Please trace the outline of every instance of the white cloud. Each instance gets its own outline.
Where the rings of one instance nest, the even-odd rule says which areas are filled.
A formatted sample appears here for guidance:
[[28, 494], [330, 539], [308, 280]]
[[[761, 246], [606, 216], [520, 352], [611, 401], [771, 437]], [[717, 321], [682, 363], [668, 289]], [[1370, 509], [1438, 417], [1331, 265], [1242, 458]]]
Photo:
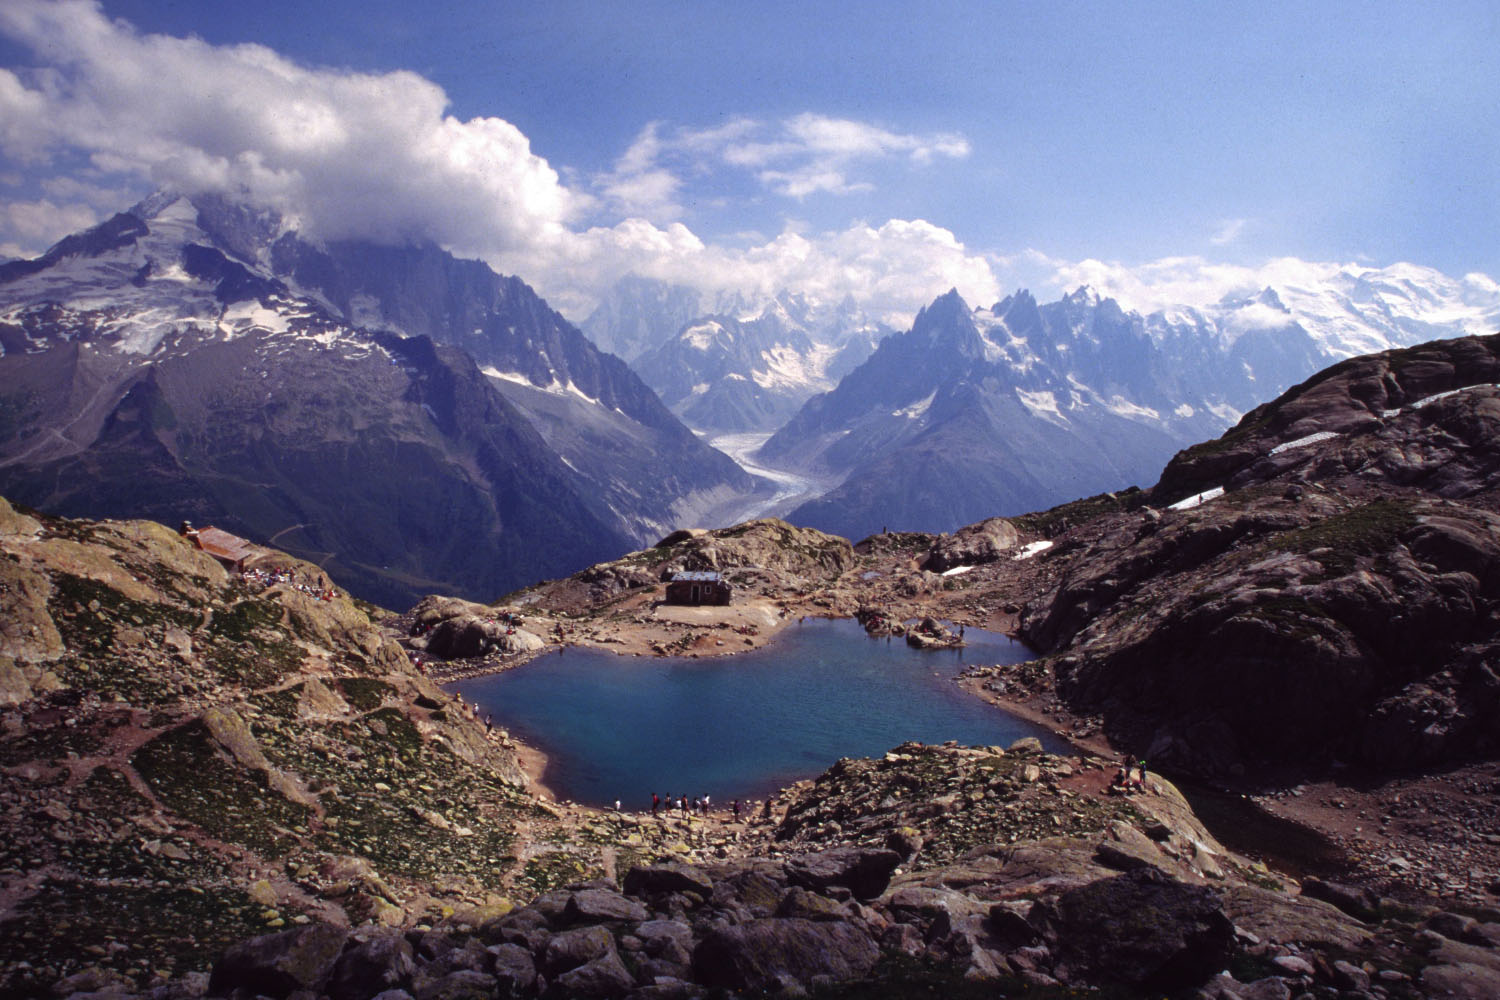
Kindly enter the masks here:
[[[920, 164], [969, 152], [961, 135], [906, 135], [847, 119], [805, 114], [774, 124], [738, 117], [704, 130], [647, 125], [606, 175], [569, 184], [531, 148], [525, 135], [499, 117], [455, 118], [441, 87], [409, 71], [374, 74], [301, 66], [260, 45], [215, 46], [200, 39], [142, 34], [123, 21], [111, 21], [94, 0], [6, 0], [0, 7], [0, 32], [29, 48], [43, 64], [27, 70], [0, 70], [0, 152], [14, 164], [54, 171], [41, 193], [0, 207], [0, 240], [31, 251], [127, 205], [152, 186], [225, 194], [279, 211], [310, 236], [328, 238], [361, 237], [390, 242], [424, 238], [521, 276], [573, 317], [584, 315], [597, 295], [629, 270], [715, 290], [768, 291], [789, 287], [855, 300], [894, 319], [907, 316], [953, 285], [976, 302], [993, 300], [998, 289], [986, 259], [967, 250], [949, 231], [920, 220], [898, 220], [809, 235], [789, 227], [775, 238], [733, 248], [707, 245], [681, 222], [684, 187], [736, 173], [796, 198], [868, 189], [857, 168], [883, 160]], [[580, 229], [585, 216], [601, 224]]]
[[1243, 232], [1247, 225], [1249, 220], [1241, 218], [1222, 220], [1208, 241], [1215, 246], [1223, 246], [1235, 242]]
[[741, 117], [708, 129], [677, 128], [669, 131], [659, 122], [648, 123], [610, 173], [596, 179], [595, 184], [615, 209], [661, 222], [677, 220], [684, 213], [677, 197], [689, 181], [718, 176], [725, 169], [747, 171], [763, 186], [781, 196], [799, 200], [821, 193], [840, 195], [869, 192], [876, 188], [870, 180], [850, 177], [860, 164], [903, 158], [920, 167], [938, 157], [963, 158], [971, 151], [965, 137], [946, 132], [926, 136], [896, 133], [868, 123], [805, 112], [776, 124]]
[[746, 130], [716, 151], [726, 164], [757, 170], [757, 178], [775, 192], [799, 200], [815, 193], [850, 194], [874, 189], [869, 181], [849, 181], [846, 176], [854, 163], [905, 156], [918, 165], [928, 163], [935, 157], [964, 158], [971, 148], [963, 136], [944, 132], [928, 136], [895, 133], [871, 124], [804, 112], [771, 129]]
[[[731, 291], [760, 296], [791, 287], [818, 298], [837, 301], [848, 294], [869, 311], [896, 326], [909, 323], [917, 310], [950, 288], [957, 287], [970, 303], [990, 303], [998, 297], [999, 286], [986, 258], [968, 250], [950, 231], [921, 220], [890, 220], [878, 226], [859, 224], [840, 231], [806, 234], [789, 227], [773, 239], [743, 249], [704, 244], [681, 223], [660, 227], [636, 218], [609, 228], [598, 227], [558, 244], [552, 256], [530, 258], [539, 288], [565, 314], [581, 319], [593, 305], [593, 296], [628, 273], [689, 285], [711, 293]], [[517, 261], [500, 261], [506, 268]]]
[[50, 199], [44, 198], [39, 200], [0, 202], [0, 231], [11, 237], [4, 245], [0, 245], [0, 255], [18, 257], [34, 255], [34, 248], [49, 246], [66, 236], [95, 225], [101, 218], [101, 212], [87, 204], [54, 202]]
[[140, 34], [123, 22], [108, 20], [95, 2], [10, 0], [0, 8], [0, 30], [54, 62], [38, 71], [0, 74], [0, 150], [23, 163], [45, 162], [62, 152], [88, 154], [97, 170], [185, 190], [230, 192], [283, 211], [322, 237], [361, 235], [384, 239], [431, 238], [465, 250], [521, 245], [575, 217], [588, 200], [567, 189], [514, 126], [497, 118], [458, 119], [445, 114], [447, 99], [440, 87], [408, 71], [374, 75], [302, 67], [258, 45], [213, 46], [199, 39]]

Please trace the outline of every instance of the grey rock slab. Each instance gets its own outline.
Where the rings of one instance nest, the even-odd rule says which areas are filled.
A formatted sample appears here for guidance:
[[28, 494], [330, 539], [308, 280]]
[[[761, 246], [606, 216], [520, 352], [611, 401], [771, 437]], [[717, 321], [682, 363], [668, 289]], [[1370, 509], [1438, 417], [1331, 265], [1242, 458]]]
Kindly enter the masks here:
[[332, 1000], [362, 1000], [388, 989], [409, 983], [416, 969], [412, 946], [400, 929], [371, 927], [358, 930], [338, 960], [326, 989]]
[[871, 899], [880, 895], [890, 883], [891, 874], [901, 863], [901, 855], [892, 850], [845, 847], [790, 859], [787, 864], [787, 875], [791, 881], [806, 888], [822, 891], [834, 886], [844, 886], [860, 899]]
[[350, 932], [346, 929], [328, 924], [310, 924], [305, 927], [246, 940], [229, 947], [215, 965], [210, 979], [209, 993], [221, 994], [240, 987], [274, 998], [282, 998], [297, 990], [320, 990], [330, 977]]
[[570, 924], [595, 924], [599, 923], [648, 920], [649, 913], [644, 905], [615, 891], [607, 889], [586, 889], [573, 893], [565, 906], [562, 917], [564, 922]]
[[630, 991], [635, 985], [634, 980], [616, 953], [612, 949], [609, 953], [554, 977], [548, 992], [549, 997], [590, 1000], [619, 997]]
[[866, 931], [850, 923], [816, 922], [794, 918], [767, 918], [736, 925], [718, 925], [708, 930], [693, 953], [693, 967], [698, 979], [706, 985], [738, 989], [780, 989], [789, 981], [806, 984], [815, 976], [828, 975], [838, 982], [865, 975], [879, 958], [879, 949]]
[[1150, 990], [1169, 991], [1194, 987], [1224, 967], [1234, 947], [1234, 926], [1211, 889], [1181, 883], [1155, 868], [1145, 868], [1063, 892], [1054, 903], [1038, 903], [1029, 922], [1039, 926], [1056, 951], [1059, 970], [1067, 970], [1067, 980], [1121, 983]]
[[623, 885], [625, 893], [632, 896], [651, 895], [678, 892], [694, 892], [706, 898], [713, 893], [714, 881], [701, 869], [676, 862], [657, 865], [634, 867], [626, 874]]
[[543, 953], [541, 965], [549, 976], [554, 977], [559, 974], [608, 955], [616, 954], [615, 942], [609, 931], [601, 926], [591, 926], [555, 934], [548, 942]]

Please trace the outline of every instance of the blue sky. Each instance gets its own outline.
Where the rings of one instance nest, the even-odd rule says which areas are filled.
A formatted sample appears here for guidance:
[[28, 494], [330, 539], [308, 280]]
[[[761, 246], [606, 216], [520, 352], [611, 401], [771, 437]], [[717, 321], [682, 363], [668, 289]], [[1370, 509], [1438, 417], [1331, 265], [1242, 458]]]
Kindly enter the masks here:
[[240, 190], [327, 234], [432, 239], [525, 277], [576, 317], [607, 282], [630, 268], [718, 289], [795, 282], [898, 312], [953, 284], [976, 300], [1027, 284], [1045, 291], [1111, 268], [1213, 271], [1196, 294], [1213, 295], [1274, 260], [1381, 265], [1407, 260], [1452, 274], [1500, 273], [1500, 59], [1500, 4], [755, 3], [219, 3], [10, 0], [0, 18], [0, 153], [0, 248], [35, 253], [88, 216], [102, 217], [157, 184]]

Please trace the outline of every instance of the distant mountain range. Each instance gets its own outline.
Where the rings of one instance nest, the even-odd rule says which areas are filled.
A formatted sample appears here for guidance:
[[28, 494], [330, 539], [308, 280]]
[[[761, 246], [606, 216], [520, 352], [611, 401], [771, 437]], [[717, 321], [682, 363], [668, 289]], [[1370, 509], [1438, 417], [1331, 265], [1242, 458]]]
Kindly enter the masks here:
[[790, 511], [789, 520], [858, 539], [887, 526], [941, 532], [994, 515], [1016, 514], [1148, 480], [1177, 449], [1222, 431], [1247, 410], [1344, 356], [1500, 326], [1500, 289], [1466, 286], [1428, 270], [1404, 265], [1381, 272], [1342, 272], [1322, 285], [1228, 297], [1210, 309], [1174, 308], [1142, 316], [1083, 288], [1047, 306], [1020, 291], [990, 308], [972, 309], [953, 291], [923, 309], [909, 332], [889, 337], [831, 392], [813, 398], [763, 445], [756, 457], [763, 465], [843, 478], [839, 487]]
[[0, 266], [0, 493], [59, 513], [210, 521], [319, 561], [358, 594], [400, 607], [432, 589], [490, 599], [525, 582], [565, 573], [647, 541], [753, 489], [756, 483], [729, 459], [700, 442], [620, 360], [601, 352], [522, 283], [431, 247], [390, 248], [358, 243], [311, 245], [272, 216], [217, 199], [195, 199], [158, 195], [84, 233], [65, 239], [40, 258]]
[[757, 302], [726, 296], [705, 312], [703, 297], [686, 288], [631, 278], [618, 284], [582, 326], [599, 344], [617, 347], [675, 414], [694, 429], [710, 433], [770, 432], [783, 425], [808, 398], [831, 389], [870, 354], [892, 329], [867, 317], [849, 298], [828, 307], [791, 291]]
[[[931, 303], [904, 333], [880, 325], [849, 300], [825, 303], [793, 289], [755, 302], [630, 277], [614, 288], [584, 325], [601, 350], [522, 282], [430, 246], [308, 241], [280, 218], [222, 199], [161, 195], [59, 243], [37, 260], [0, 263], [0, 494], [63, 514], [208, 521], [317, 561], [358, 594], [399, 607], [434, 589], [488, 600], [511, 588], [609, 558], [680, 527], [731, 523], [773, 507], [793, 521], [857, 539], [886, 527], [938, 531], [1146, 481], [1181, 447], [1219, 433], [1246, 411], [1344, 356], [1500, 328], [1500, 287], [1478, 275], [1457, 280], [1411, 265], [1340, 271], [1226, 298], [1208, 308], [1175, 307], [1141, 315], [1084, 288], [1047, 305], [1023, 291], [976, 310], [953, 291]], [[748, 453], [777, 483], [754, 477], [703, 439]]]

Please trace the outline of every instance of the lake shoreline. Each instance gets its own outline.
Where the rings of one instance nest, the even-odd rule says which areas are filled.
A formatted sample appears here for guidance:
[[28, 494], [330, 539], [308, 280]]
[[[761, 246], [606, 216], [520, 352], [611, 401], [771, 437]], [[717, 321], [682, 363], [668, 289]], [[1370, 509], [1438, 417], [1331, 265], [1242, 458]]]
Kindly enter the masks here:
[[446, 686], [479, 703], [535, 751], [522, 765], [533, 783], [555, 799], [608, 808], [616, 799], [647, 798], [651, 794], [712, 793], [716, 800], [760, 797], [818, 774], [842, 757], [878, 756], [907, 741], [1005, 746], [1023, 736], [1039, 736], [1053, 753], [1076, 754], [1078, 749], [1048, 721], [990, 706], [952, 682], [967, 665], [1023, 661], [1032, 653], [1008, 635], [971, 629], [968, 649], [927, 651], [867, 635], [854, 619], [839, 616], [797, 617], [777, 632], [786, 642], [728, 672], [706, 657], [621, 657], [615, 650], [571, 646], [561, 655], [534, 658], [531, 670], [476, 677]]

